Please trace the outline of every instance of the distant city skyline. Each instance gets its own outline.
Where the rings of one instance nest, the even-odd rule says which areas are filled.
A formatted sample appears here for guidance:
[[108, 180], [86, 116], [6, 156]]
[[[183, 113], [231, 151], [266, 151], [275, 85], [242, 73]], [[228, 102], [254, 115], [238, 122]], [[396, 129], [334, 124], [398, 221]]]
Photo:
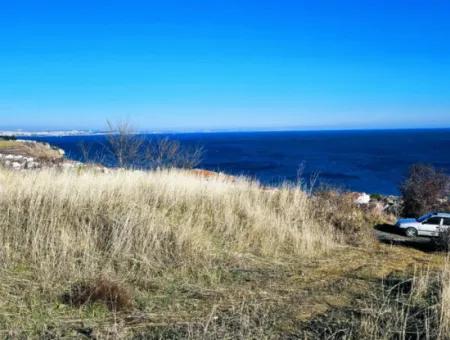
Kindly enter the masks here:
[[0, 15], [0, 130], [103, 130], [107, 121], [129, 120], [139, 131], [224, 131], [432, 128], [450, 128], [450, 19], [450, 3], [445, 1], [424, 2], [420, 1], [363, 2], [357, 1], [215, 1], [89, 1], [81, 0], [76, 2], [45, 1], [9, 2], [2, 4]]

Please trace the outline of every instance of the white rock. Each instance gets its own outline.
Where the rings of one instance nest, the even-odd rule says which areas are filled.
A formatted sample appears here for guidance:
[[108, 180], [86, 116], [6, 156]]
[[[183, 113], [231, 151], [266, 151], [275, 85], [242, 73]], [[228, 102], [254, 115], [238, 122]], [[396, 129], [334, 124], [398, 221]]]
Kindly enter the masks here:
[[31, 169], [38, 168], [39, 167], [39, 163], [38, 162], [30, 161], [32, 162], [28, 162], [26, 163], [26, 167], [27, 169]]
[[12, 168], [17, 169], [18, 169], [22, 168], [22, 164], [17, 162], [14, 162], [10, 165], [12, 165]]
[[67, 169], [72, 168], [73, 168], [77, 165], [74, 163], [69, 162], [65, 162], [61, 164], [62, 167]]
[[369, 195], [366, 193], [361, 193], [354, 201], [355, 204], [369, 204], [370, 202], [370, 195]]

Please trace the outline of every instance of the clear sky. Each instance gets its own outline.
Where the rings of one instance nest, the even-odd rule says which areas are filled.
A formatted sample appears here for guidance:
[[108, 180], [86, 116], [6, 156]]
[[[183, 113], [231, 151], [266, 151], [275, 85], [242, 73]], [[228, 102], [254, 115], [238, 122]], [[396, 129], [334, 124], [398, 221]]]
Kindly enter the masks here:
[[146, 130], [265, 129], [391, 128], [412, 127], [450, 127], [450, 0], [362, 1], [205, 0], [123, 1], [68, 1], [2, 1], [0, 8], [0, 129], [100, 129], [107, 120], [130, 119], [138, 128]]

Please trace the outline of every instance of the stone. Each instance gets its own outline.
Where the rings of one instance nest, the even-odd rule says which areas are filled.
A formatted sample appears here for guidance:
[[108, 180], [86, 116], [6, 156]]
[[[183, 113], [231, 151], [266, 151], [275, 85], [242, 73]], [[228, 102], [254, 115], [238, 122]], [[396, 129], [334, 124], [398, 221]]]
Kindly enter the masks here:
[[29, 169], [31, 169], [38, 168], [40, 164], [38, 162], [30, 161], [32, 162], [27, 162], [26, 164], [26, 168]]
[[18, 162], [12, 162], [11, 167], [12, 165], [12, 168], [16, 169], [20, 169], [22, 168], [22, 164]]
[[358, 197], [355, 198], [354, 203], [360, 205], [364, 205], [369, 204], [371, 200], [370, 195], [369, 195], [366, 193], [360, 193]]

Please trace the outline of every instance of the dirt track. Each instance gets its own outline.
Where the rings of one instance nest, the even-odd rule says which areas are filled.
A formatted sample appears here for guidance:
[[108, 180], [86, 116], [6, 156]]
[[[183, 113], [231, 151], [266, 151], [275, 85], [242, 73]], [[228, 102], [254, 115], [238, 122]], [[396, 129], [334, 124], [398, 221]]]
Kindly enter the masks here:
[[405, 236], [400, 233], [391, 225], [384, 225], [375, 227], [374, 231], [375, 235], [380, 242], [387, 243], [395, 245], [401, 245], [416, 248], [420, 250], [429, 251], [433, 251], [435, 246], [433, 242], [432, 238], [426, 237], [421, 237], [409, 238]]

